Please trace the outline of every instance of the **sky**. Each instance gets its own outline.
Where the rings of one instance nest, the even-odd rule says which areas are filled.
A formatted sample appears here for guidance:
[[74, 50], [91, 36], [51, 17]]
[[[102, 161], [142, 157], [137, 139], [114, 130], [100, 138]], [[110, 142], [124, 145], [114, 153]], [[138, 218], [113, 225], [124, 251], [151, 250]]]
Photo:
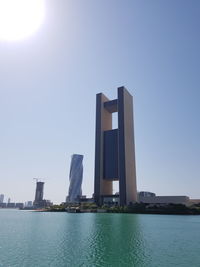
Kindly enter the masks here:
[[68, 191], [71, 154], [84, 154], [83, 194], [89, 196], [93, 194], [94, 180], [95, 120], [95, 108], [96, 94], [102, 92], [111, 99], [117, 98], [117, 87], [125, 86], [134, 97], [134, 115], [137, 179], [137, 191], [151, 191], [159, 195], [187, 195], [193, 198], [200, 198], [200, 122], [199, 118], [200, 110], [200, 30], [200, 0], [170, 0], [166, 1], [152, 0], [83, 0], [46, 0], [46, 9], [44, 21], [38, 30], [26, 39], [15, 41], [0, 41], [0, 193], [5, 194], [5, 202], [9, 196], [13, 202], [22, 202], [34, 199], [35, 187], [35, 177], [45, 180], [44, 197], [58, 203], [64, 202]]

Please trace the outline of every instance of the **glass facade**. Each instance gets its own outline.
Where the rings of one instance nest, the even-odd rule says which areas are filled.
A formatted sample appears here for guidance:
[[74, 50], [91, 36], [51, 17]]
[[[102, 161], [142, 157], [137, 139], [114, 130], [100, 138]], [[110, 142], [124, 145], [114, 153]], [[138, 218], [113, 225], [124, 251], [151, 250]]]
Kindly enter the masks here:
[[70, 170], [69, 180], [70, 180], [69, 190], [67, 200], [69, 202], [76, 202], [82, 194], [82, 190], [81, 185], [82, 187], [83, 171], [83, 155], [73, 154], [75, 155], [72, 155]]

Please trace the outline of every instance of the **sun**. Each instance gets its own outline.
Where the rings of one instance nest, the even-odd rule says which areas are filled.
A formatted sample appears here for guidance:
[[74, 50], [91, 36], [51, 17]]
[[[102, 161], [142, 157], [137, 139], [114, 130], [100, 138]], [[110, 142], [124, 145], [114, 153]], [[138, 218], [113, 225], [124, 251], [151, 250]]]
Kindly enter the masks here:
[[45, 13], [45, 0], [0, 0], [0, 39], [9, 41], [16, 40], [20, 40], [26, 38], [35, 32], [39, 28], [42, 23], [44, 19]]

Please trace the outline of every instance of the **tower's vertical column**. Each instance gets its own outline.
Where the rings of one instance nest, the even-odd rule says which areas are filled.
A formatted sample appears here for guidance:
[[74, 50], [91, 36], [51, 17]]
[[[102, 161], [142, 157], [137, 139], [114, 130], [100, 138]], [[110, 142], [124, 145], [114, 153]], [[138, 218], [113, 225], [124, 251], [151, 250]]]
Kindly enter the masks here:
[[104, 131], [113, 129], [112, 128], [112, 114], [107, 111], [104, 107], [104, 102], [110, 101], [109, 100], [106, 96], [101, 93], [96, 95], [96, 129], [95, 150], [95, 174], [94, 195], [95, 201], [97, 204], [101, 204], [101, 195], [107, 195], [112, 194], [112, 181], [108, 181], [103, 179], [103, 161], [104, 161], [103, 157], [104, 153], [103, 154], [104, 146]]
[[133, 116], [133, 99], [127, 90], [123, 87], [118, 87], [118, 121], [119, 133], [118, 137], [119, 147], [119, 175], [120, 201], [120, 205], [127, 205], [131, 202], [136, 202], [137, 200], [136, 174], [135, 157], [134, 133]]

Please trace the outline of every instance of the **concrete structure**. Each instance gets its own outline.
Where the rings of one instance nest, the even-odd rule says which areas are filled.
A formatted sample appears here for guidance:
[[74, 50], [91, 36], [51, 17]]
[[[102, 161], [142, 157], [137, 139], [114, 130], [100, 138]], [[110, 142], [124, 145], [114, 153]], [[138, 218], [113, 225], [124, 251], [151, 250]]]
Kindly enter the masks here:
[[4, 199], [4, 195], [2, 194], [0, 194], [0, 203], [3, 203]]
[[43, 207], [43, 196], [44, 186], [44, 182], [37, 181], [36, 183], [36, 187], [35, 198], [33, 205], [34, 203], [34, 206], [39, 207]]
[[78, 202], [80, 197], [82, 196], [82, 190], [81, 185], [82, 187], [83, 173], [83, 155], [73, 154], [75, 155], [72, 155], [69, 178], [70, 182], [68, 194], [68, 197], [66, 198], [66, 202]]
[[187, 196], [156, 196], [152, 197], [139, 197], [139, 202], [147, 204], [181, 204], [188, 205], [188, 204], [190, 201], [189, 197]]
[[[96, 130], [95, 153], [95, 170], [94, 193], [94, 197], [95, 201], [98, 205], [102, 205], [104, 197], [113, 195], [113, 189], [112, 185], [113, 181], [119, 180], [119, 201], [121, 206], [128, 205], [129, 203], [133, 203], [137, 201], [136, 178], [135, 156], [134, 137], [133, 110], [133, 99], [129, 92], [123, 87], [118, 87], [118, 98], [114, 100], [109, 100], [106, 96], [101, 93], [97, 94], [96, 99]], [[112, 129], [112, 113], [118, 112], [118, 129]]]

